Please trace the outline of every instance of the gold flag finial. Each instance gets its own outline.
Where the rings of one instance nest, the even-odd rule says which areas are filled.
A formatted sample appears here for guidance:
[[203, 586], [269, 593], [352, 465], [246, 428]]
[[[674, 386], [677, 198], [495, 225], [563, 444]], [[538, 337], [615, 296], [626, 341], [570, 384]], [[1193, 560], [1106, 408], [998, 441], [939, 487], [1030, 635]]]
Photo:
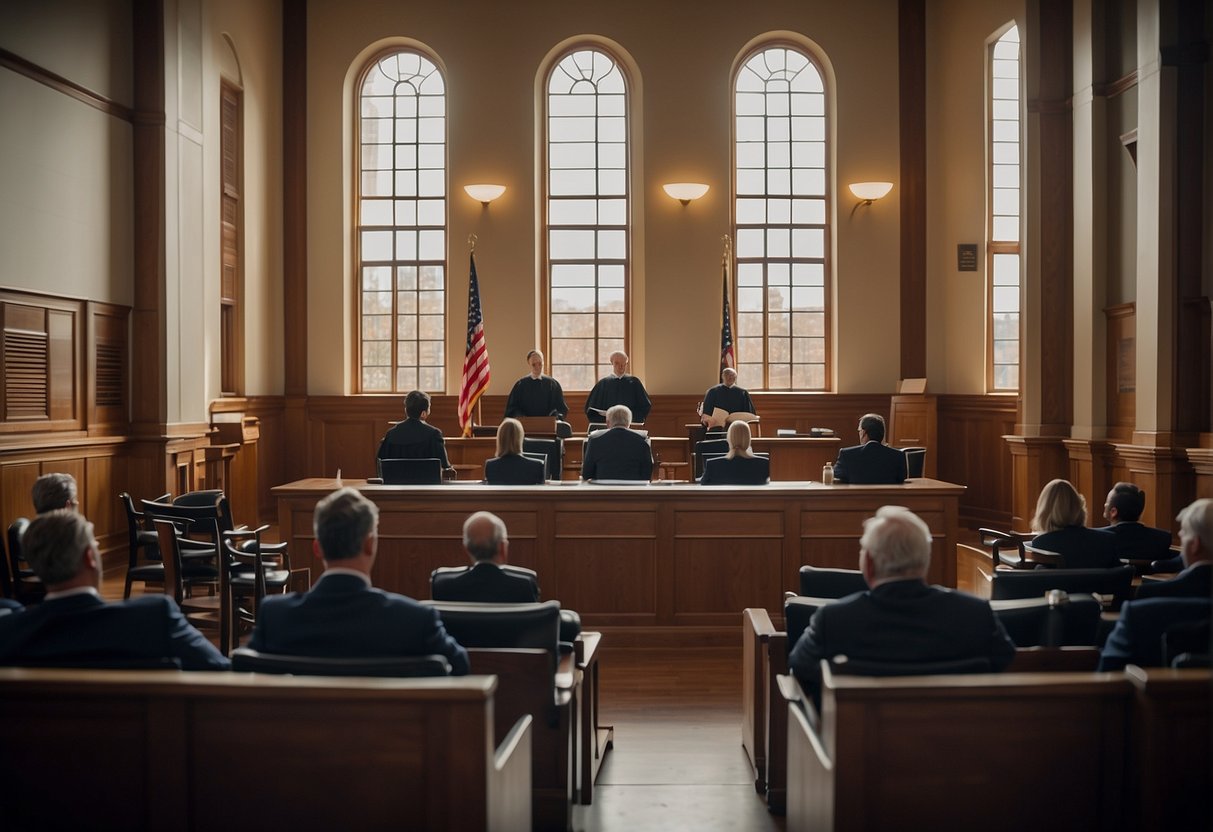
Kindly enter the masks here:
[[721, 237], [724, 248], [722, 254], [722, 264], [727, 264], [731, 251], [731, 239], [730, 235], [726, 234]]
[[476, 234], [470, 233], [468, 236], [468, 242], [470, 253], [474, 254], [478, 238]]

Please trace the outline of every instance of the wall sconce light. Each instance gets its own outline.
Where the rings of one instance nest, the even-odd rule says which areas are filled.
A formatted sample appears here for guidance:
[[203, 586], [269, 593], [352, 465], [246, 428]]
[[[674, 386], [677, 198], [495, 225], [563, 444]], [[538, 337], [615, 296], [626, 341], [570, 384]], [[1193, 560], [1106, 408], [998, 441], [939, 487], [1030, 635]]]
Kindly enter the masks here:
[[700, 183], [671, 183], [663, 185], [664, 191], [672, 198], [677, 200], [684, 206], [688, 205], [690, 201], [700, 198], [709, 191], [709, 185]]
[[861, 182], [852, 184], [848, 186], [853, 195], [860, 200], [862, 205], [869, 205], [887, 195], [893, 187], [893, 182]]
[[480, 202], [486, 207], [505, 192], [507, 186], [496, 184], [473, 184], [464, 186], [465, 192], [474, 199]]

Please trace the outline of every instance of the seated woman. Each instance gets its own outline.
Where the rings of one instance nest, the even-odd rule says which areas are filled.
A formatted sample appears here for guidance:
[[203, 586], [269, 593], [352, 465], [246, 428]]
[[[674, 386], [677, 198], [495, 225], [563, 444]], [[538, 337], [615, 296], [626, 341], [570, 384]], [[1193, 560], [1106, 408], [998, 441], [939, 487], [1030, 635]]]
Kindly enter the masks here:
[[1122, 565], [1116, 553], [1116, 539], [1110, 532], [1085, 527], [1086, 507], [1085, 500], [1066, 479], [1053, 479], [1042, 489], [1032, 522], [1032, 530], [1037, 533], [1031, 545], [1036, 548], [1056, 553], [1062, 557], [1062, 568], [1108, 568]]
[[485, 462], [485, 481], [491, 485], [543, 484], [545, 480], [545, 462], [527, 457], [522, 454], [524, 430], [520, 422], [513, 418], [506, 418], [500, 424], [497, 433], [496, 457]]
[[730, 425], [727, 435], [729, 450], [725, 457], [706, 460], [700, 483], [704, 485], [757, 485], [769, 483], [769, 459], [755, 455], [751, 449], [751, 432], [747, 422], [737, 421]]

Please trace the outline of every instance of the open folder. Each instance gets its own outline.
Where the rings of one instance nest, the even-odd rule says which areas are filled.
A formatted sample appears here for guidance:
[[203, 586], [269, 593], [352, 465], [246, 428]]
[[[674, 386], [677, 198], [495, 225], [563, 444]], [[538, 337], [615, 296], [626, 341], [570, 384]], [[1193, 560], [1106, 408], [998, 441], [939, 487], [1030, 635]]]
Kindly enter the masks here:
[[741, 411], [730, 413], [721, 408], [717, 407], [713, 411], [708, 418], [707, 427], [709, 428], [722, 427], [730, 423], [737, 421], [743, 421], [748, 422], [759, 421], [759, 417], [755, 413]]

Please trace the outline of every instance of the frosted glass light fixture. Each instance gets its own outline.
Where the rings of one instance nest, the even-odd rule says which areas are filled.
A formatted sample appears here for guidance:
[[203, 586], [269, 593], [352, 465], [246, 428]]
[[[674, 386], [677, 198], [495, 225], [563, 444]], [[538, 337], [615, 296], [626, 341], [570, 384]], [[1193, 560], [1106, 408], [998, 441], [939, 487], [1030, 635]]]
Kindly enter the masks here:
[[664, 184], [663, 188], [667, 195], [674, 199], [678, 200], [683, 206], [687, 205], [691, 201], [699, 198], [706, 194], [709, 189], [709, 185], [700, 183], [695, 183], [684, 182], [680, 183], [672, 183]]
[[464, 187], [465, 192], [474, 199], [482, 203], [482, 205], [487, 207], [489, 203], [501, 196], [506, 191], [506, 186], [498, 184], [471, 184]]
[[848, 186], [853, 195], [860, 200], [862, 205], [869, 205], [887, 195], [893, 187], [893, 182], [861, 182], [852, 184]]

